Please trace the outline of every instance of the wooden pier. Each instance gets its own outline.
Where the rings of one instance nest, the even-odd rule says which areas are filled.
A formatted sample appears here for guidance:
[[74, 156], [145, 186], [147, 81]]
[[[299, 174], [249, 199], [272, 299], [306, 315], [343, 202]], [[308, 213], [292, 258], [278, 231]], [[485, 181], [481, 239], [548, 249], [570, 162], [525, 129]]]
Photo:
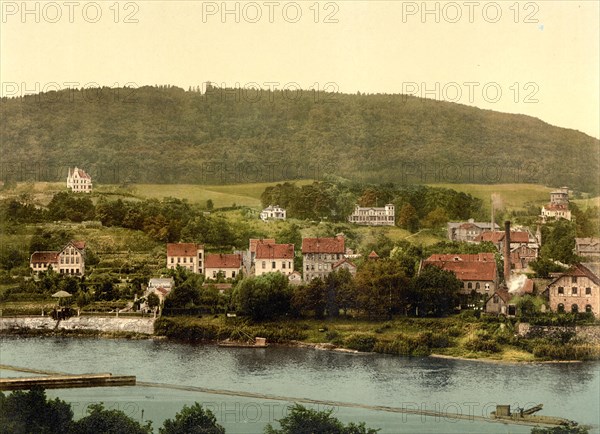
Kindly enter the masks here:
[[131, 376], [113, 375], [109, 373], [102, 373], [98, 374], [62, 375], [55, 375], [35, 377], [17, 378], [0, 378], [0, 390], [4, 391], [19, 390], [27, 390], [37, 386], [47, 389], [83, 388], [92, 387], [132, 386], [136, 386], [136, 376]]

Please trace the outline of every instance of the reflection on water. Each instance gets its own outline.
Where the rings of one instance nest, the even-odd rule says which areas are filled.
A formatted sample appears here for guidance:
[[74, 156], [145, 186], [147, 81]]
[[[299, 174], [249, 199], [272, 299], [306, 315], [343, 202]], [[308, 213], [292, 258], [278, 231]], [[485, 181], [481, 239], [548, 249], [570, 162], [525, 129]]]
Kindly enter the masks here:
[[[1, 337], [0, 342], [0, 363], [25, 367], [74, 373], [107, 372], [136, 375], [139, 381], [145, 381], [268, 394], [296, 398], [307, 398], [396, 407], [415, 408], [486, 416], [499, 403], [521, 406], [544, 403], [544, 414], [564, 417], [588, 424], [599, 425], [600, 389], [600, 363], [507, 365], [431, 358], [406, 358], [374, 354], [358, 355], [295, 348], [271, 347], [266, 349], [222, 348], [212, 345], [192, 345], [156, 340], [121, 340]], [[229, 432], [260, 432], [266, 423], [284, 415], [286, 402], [241, 398], [154, 388], [135, 387], [127, 388], [75, 389], [48, 393], [77, 403], [84, 412], [86, 402], [100, 401], [130, 404], [129, 411], [144, 409], [146, 417], [152, 417], [156, 428], [166, 417], [172, 417], [184, 404], [199, 401], [211, 406]], [[335, 409], [337, 416], [345, 420], [365, 420], [372, 426], [383, 428], [382, 432], [529, 432], [529, 428], [479, 422], [459, 422], [449, 419], [424, 418], [369, 410], [339, 407]]]

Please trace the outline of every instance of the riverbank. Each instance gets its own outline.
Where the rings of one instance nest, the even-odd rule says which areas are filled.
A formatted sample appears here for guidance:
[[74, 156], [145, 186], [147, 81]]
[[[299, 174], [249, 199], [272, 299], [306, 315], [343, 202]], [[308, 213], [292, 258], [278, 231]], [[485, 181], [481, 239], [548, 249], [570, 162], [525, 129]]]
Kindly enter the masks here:
[[[57, 322], [48, 317], [12, 318], [0, 318], [0, 335], [90, 337], [138, 339], [154, 338], [195, 343], [215, 343], [227, 339], [234, 341], [252, 340], [257, 336], [264, 337], [272, 344], [356, 354], [367, 353], [378, 353], [416, 357], [430, 356], [440, 358], [483, 361], [493, 363], [537, 363], [544, 362], [600, 360], [600, 344], [577, 337], [569, 328], [564, 328], [561, 334], [552, 333], [547, 337], [530, 337], [519, 335], [522, 325], [502, 318], [472, 319], [455, 316], [446, 318], [411, 318], [403, 317], [384, 322], [373, 322], [341, 318], [329, 320], [303, 319], [290, 319], [278, 322], [252, 323], [244, 319], [217, 316], [200, 318], [192, 317], [163, 317], [155, 321], [151, 318], [77, 317]], [[584, 336], [591, 335], [585, 329]]]

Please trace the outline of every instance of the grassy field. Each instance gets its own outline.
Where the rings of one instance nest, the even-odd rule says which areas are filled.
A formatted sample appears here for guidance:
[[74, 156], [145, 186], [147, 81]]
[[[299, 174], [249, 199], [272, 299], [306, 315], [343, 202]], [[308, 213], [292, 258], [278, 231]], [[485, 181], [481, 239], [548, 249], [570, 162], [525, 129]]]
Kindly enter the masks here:
[[428, 184], [433, 187], [439, 187], [452, 189], [458, 191], [467, 193], [482, 200], [487, 214], [491, 211], [491, 198], [492, 194], [496, 194], [496, 208], [504, 208], [510, 211], [515, 210], [523, 210], [528, 205], [534, 205], [541, 206], [548, 202], [550, 198], [550, 192], [555, 189], [534, 184], [495, 184], [491, 185], [473, 184]]

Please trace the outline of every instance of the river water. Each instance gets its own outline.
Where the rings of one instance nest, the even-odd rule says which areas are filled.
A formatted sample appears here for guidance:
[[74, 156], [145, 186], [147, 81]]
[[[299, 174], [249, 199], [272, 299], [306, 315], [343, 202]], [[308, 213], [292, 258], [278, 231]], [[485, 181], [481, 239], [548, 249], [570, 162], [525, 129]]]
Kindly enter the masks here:
[[[273, 423], [286, 414], [287, 406], [295, 400], [306, 398], [366, 405], [439, 411], [443, 414], [458, 413], [486, 417], [497, 403], [525, 407], [544, 403], [542, 414], [568, 418], [594, 427], [592, 432], [597, 432], [600, 424], [600, 362], [565, 364], [502, 364], [429, 358], [408, 358], [375, 354], [357, 355], [298, 348], [272, 347], [264, 349], [240, 348], [222, 348], [212, 345], [195, 345], [158, 340], [118, 340], [78, 338], [0, 337], [0, 363], [35, 369], [73, 373], [91, 373], [110, 372], [114, 374], [136, 375], [138, 382], [164, 383], [165, 387], [144, 386], [56, 390], [47, 391], [48, 396], [61, 398], [73, 406], [76, 418], [82, 417], [90, 403], [102, 401], [109, 408], [119, 408], [135, 419], [151, 419], [156, 432], [166, 418], [172, 418], [186, 404], [196, 401], [211, 409], [228, 433], [261, 433], [267, 423]], [[369, 427], [381, 428], [380, 433], [530, 433], [530, 427], [487, 422], [403, 414], [334, 405], [334, 415], [344, 422], [365, 421]], [[283, 399], [275, 400], [181, 390], [167, 385], [186, 386], [274, 395]], [[2, 370], [1, 376], [22, 376], [26, 374]], [[324, 405], [306, 405], [313, 408], [330, 408]]]

